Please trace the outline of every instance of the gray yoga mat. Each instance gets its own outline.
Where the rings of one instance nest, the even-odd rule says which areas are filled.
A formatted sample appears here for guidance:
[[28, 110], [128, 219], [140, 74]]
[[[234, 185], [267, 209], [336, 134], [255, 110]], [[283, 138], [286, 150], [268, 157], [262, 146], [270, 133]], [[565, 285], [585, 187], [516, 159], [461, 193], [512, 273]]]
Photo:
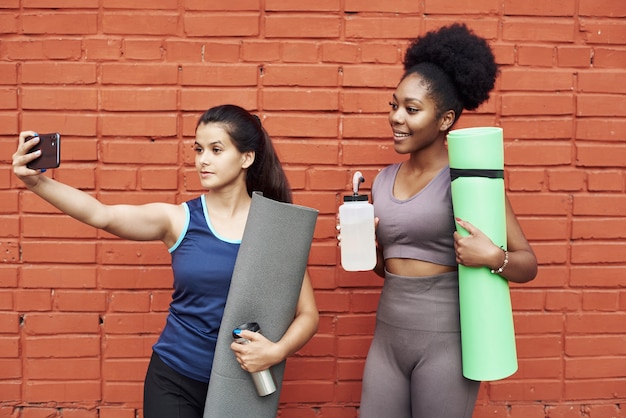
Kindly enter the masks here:
[[276, 417], [285, 365], [285, 361], [270, 368], [276, 380], [277, 391], [264, 397], [259, 396], [249, 373], [241, 369], [230, 347], [233, 329], [244, 323], [258, 322], [263, 335], [273, 341], [279, 340], [292, 322], [306, 268], [318, 211], [310, 208], [274, 201], [254, 192], [251, 206], [234, 270], [218, 338], [203, 418], [245, 417], [266, 418]]

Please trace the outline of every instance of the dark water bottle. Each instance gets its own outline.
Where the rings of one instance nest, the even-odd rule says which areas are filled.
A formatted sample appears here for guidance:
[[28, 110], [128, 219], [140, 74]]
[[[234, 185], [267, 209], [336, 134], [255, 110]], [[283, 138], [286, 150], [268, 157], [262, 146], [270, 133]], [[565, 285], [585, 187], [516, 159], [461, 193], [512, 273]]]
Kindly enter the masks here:
[[[277, 390], [275, 381], [270, 369], [267, 369], [262, 371], [251, 373], [252, 379], [259, 396], [266, 396], [272, 394]], [[260, 333], [260, 327], [258, 323], [254, 322], [250, 322], [241, 325], [233, 330], [232, 335], [236, 343], [245, 344], [250, 343], [250, 341], [240, 336], [240, 331], [247, 330]]]

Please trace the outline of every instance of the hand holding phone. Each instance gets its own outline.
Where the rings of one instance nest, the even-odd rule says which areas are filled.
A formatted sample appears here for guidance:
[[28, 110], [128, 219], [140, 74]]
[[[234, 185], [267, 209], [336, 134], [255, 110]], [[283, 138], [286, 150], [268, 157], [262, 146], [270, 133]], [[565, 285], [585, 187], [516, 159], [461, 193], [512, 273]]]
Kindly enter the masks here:
[[[60, 163], [60, 143], [61, 137], [59, 133], [53, 133], [49, 134], [42, 134], [38, 135], [39, 139], [39, 143], [32, 147], [28, 153], [31, 153], [41, 149], [41, 156], [26, 164], [28, 168], [36, 170], [55, 168], [59, 167]], [[27, 141], [33, 138], [28, 136]]]

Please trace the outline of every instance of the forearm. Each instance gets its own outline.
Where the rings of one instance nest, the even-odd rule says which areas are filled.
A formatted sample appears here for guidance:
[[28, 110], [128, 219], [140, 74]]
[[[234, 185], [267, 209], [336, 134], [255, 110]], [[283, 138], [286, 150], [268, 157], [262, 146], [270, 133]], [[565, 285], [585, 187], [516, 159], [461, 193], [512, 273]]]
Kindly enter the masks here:
[[33, 185], [26, 184], [31, 191], [64, 213], [82, 222], [97, 228], [103, 227], [98, 221], [99, 217], [97, 215], [104, 206], [97, 200], [88, 194], [82, 191], [44, 176], [41, 176], [38, 182]]
[[[509, 281], [519, 283], [524, 283], [533, 280], [537, 273], [537, 262], [535, 256], [531, 251], [526, 250], [508, 251], [508, 261], [500, 274], [503, 277]], [[496, 268], [490, 267], [496, 271], [504, 264], [503, 257], [500, 263]], [[504, 250], [500, 252], [504, 254]]]
[[281, 339], [276, 344], [279, 349], [279, 356], [276, 360], [277, 364], [295, 353], [303, 347], [313, 336], [317, 332], [319, 319], [318, 315], [312, 312], [305, 312], [307, 313], [302, 313], [295, 317], [293, 321]]

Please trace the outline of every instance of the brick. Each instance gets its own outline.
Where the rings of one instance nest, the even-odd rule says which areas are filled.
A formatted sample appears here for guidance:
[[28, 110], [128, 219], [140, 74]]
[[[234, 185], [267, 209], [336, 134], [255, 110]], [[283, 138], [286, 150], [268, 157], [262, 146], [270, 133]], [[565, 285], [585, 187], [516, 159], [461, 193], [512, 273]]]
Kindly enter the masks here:
[[44, 54], [47, 59], [54, 59], [77, 60], [81, 58], [82, 53], [80, 40], [52, 39], [43, 41]]
[[224, 1], [207, 2], [203, 0], [187, 0], [184, 6], [186, 10], [197, 10], [220, 11], [248, 11], [252, 10], [256, 11], [259, 10], [259, 0], [240, 0], [235, 3]]
[[626, 220], [619, 218], [610, 218], [583, 218], [581, 219], [577, 218], [573, 219], [571, 237], [575, 239], [621, 239], [626, 238]]
[[622, 173], [616, 171], [612, 172], [593, 172], [587, 173], [588, 190], [591, 191], [605, 192], [612, 191], [620, 191], [624, 190], [625, 182]]
[[594, 49], [593, 61], [594, 67], [599, 68], [623, 68], [623, 64], [626, 59], [626, 51], [615, 47], [611, 47], [596, 46]]
[[576, 29], [573, 22], [569, 23], [565, 21], [552, 21], [550, 25], [540, 25], [537, 20], [530, 18], [507, 18], [503, 20], [502, 33], [502, 39], [506, 41], [541, 42], [573, 42]]
[[178, 15], [175, 13], [170, 13], [164, 12], [156, 14], [139, 13], [109, 12], [105, 12], [102, 18], [102, 29], [104, 34], [119, 35], [151, 35], [172, 36], [177, 34], [179, 30], [178, 25]]
[[57, 381], [27, 381], [24, 386], [24, 393], [23, 397], [24, 401], [37, 403], [48, 402], [57, 402], [61, 403], [70, 402], [94, 402], [100, 400], [101, 386], [99, 381], [66, 381], [61, 384]]
[[419, 30], [422, 26], [422, 22], [421, 18], [409, 16], [404, 17], [400, 20], [390, 17], [362, 17], [356, 16], [349, 16], [344, 20], [346, 40], [365, 39], [410, 39], [419, 34]]
[[91, 290], [87, 291], [76, 291], [63, 290], [55, 292], [54, 300], [54, 306], [56, 310], [67, 312], [102, 312], [106, 310], [107, 300], [107, 293], [100, 291], [95, 291]]
[[[177, 131], [177, 122], [175, 114], [168, 113], [166, 114], [105, 114], [101, 116], [102, 126], [102, 135], [111, 136], [171, 137], [176, 135]], [[105, 146], [104, 157], [103, 162], [111, 162], [108, 158], [118, 159], [120, 158], [128, 162], [128, 157], [132, 158], [134, 152], [129, 152], [130, 156], [126, 157], [117, 154], [120, 143], [110, 144], [107, 142]], [[170, 153], [165, 155], [157, 155], [155, 160], [142, 158], [142, 161], [149, 161], [153, 163], [160, 161], [164, 161], [171, 160], [172, 156]], [[166, 144], [157, 144], [150, 148], [153, 150], [164, 151], [170, 145]], [[115, 155], [106, 154], [112, 151]], [[128, 151], [140, 151], [136, 149]]]
[[24, 62], [21, 67], [22, 82], [26, 84], [94, 84], [96, 81], [96, 67], [94, 63], [75, 63], [53, 62], [40, 63], [30, 62]]
[[323, 62], [336, 63], [357, 63], [359, 56], [359, 44], [354, 42], [332, 42], [327, 42], [321, 44], [321, 57]]
[[503, 69], [500, 74], [500, 86], [502, 91], [512, 90], [517, 91], [569, 91], [573, 89], [574, 85], [574, 76], [571, 71], [563, 70], [553, 70], [517, 69], [518, 68], [509, 70]]
[[565, 352], [568, 356], [584, 358], [617, 355], [624, 355], [626, 350], [624, 344], [626, 336], [617, 334], [618, 335], [579, 335], [567, 336], [565, 342]]
[[576, 125], [575, 138], [585, 140], [614, 141], [626, 134], [626, 121], [612, 118], [578, 118]]
[[401, 62], [403, 52], [400, 46], [391, 46], [386, 43], [366, 43], [361, 46], [361, 62], [379, 64], [393, 64]]
[[[313, 157], [315, 161], [321, 160], [326, 161], [336, 161], [337, 153], [332, 151], [330, 154], [320, 152], [323, 150], [337, 150], [338, 147], [336, 141], [319, 143], [310, 141], [311, 138], [337, 138], [339, 122], [336, 115], [320, 115], [316, 116], [305, 114], [299, 115], [278, 114], [268, 116], [263, 123], [265, 128], [274, 138], [278, 137], [307, 138], [306, 142], [298, 142], [292, 141], [292, 144], [285, 143], [275, 140], [274, 142], [280, 157], [283, 162], [287, 163], [292, 161], [285, 158], [283, 149], [296, 147], [308, 149], [314, 154], [308, 157]], [[303, 161], [307, 156], [302, 154], [292, 155], [299, 161]], [[310, 159], [306, 163], [314, 163]]]
[[22, 107], [25, 109], [39, 109], [44, 110], [48, 109], [69, 110], [96, 110], [98, 105], [98, 92], [94, 89], [73, 89], [72, 94], [67, 94], [66, 88], [31, 88], [27, 87], [22, 89]]
[[264, 89], [262, 96], [263, 108], [270, 111], [283, 110], [326, 111], [333, 111], [338, 110], [339, 104], [339, 99], [337, 91], [302, 89]]
[[[401, 68], [397, 66], [390, 66], [382, 68], [374, 67], [370, 65], [356, 65], [352, 66], [343, 66], [342, 87], [358, 87], [367, 86], [384, 88], [395, 89], [402, 74]], [[389, 104], [389, 98], [384, 102]]]
[[623, 40], [626, 35], [626, 28], [618, 21], [608, 21], [582, 18], [580, 21], [580, 31], [583, 33], [585, 41], [590, 44], [618, 45], [623, 42]]
[[101, 78], [103, 84], [129, 84], [133, 85], [150, 84], [157, 82], [164, 85], [170, 85], [178, 82], [178, 66], [170, 64], [162, 64], [158, 65], [154, 64], [124, 63], [106, 63], [101, 66], [102, 75]]
[[444, 3], [431, 0], [425, 0], [425, 13], [430, 14], [454, 14], [465, 13], [470, 15], [473, 14], [485, 14], [487, 15], [500, 12], [500, 2], [493, 0], [482, 0], [475, 2], [468, 3], [468, 2], [460, 0], [455, 0]]
[[102, 109], [109, 111], [159, 111], [176, 110], [177, 106], [177, 91], [174, 89], [169, 89], [165, 88], [156, 90], [152, 88], [135, 88], [131, 89], [119, 88], [101, 90], [101, 95]]
[[548, 179], [549, 189], [555, 191], [582, 191], [585, 189], [586, 177], [585, 173], [578, 170], [551, 170], [548, 174]]
[[59, 12], [55, 13], [22, 14], [22, 23], [24, 34], [51, 34], [84, 35], [97, 33], [98, 27], [98, 16], [94, 13], [82, 13]]
[[514, 0], [506, 0], [504, 3], [504, 11], [505, 15], [538, 16], [570, 17], [574, 15], [576, 11], [576, 0], [558, 0], [549, 2], [521, 3], [517, 2]]
[[244, 40], [242, 43], [242, 51], [241, 49], [242, 59], [246, 62], [263, 62], [265, 63], [276, 62], [280, 60], [281, 48], [281, 42], [273, 41]]
[[143, 10], [147, 9], [152, 10], [176, 10], [178, 6], [177, 0], [136, 0], [130, 4], [122, 0], [104, 0], [103, 7], [107, 9], [136, 9]]
[[101, 340], [99, 335], [82, 335], [70, 334], [68, 335], [38, 336], [34, 337], [28, 336], [23, 343], [24, 349], [24, 355], [28, 358], [72, 358], [97, 357], [100, 353], [100, 348]]
[[163, 47], [161, 41], [151, 40], [128, 40], [124, 42], [123, 54], [126, 58], [136, 60], [161, 60], [163, 53]]
[[626, 148], [616, 145], [593, 145], [581, 144], [577, 146], [577, 164], [582, 167], [622, 167], [624, 164], [623, 156], [626, 151]]
[[626, 16], [626, 5], [622, 2], [611, 0], [580, 0], [578, 13], [582, 16], [590, 16], [597, 17], [601, 16], [608, 17], [622, 17]]
[[109, 310], [112, 312], [148, 312], [150, 309], [150, 295], [142, 292], [113, 292], [110, 297], [110, 303]]
[[557, 62], [559, 67], [589, 68], [593, 62], [593, 55], [592, 49], [588, 47], [563, 45], [557, 47]]
[[309, 42], [283, 42], [282, 49], [282, 61], [286, 63], [315, 63], [318, 61], [319, 49], [317, 43]]
[[264, 86], [295, 86], [318, 87], [336, 87], [339, 83], [339, 67], [332, 65], [307, 65], [269, 64], [264, 66], [264, 69], [262, 81]]
[[24, 329], [27, 334], [32, 335], [49, 335], [75, 333], [94, 334], [100, 332], [99, 316], [94, 313], [30, 313], [25, 315], [24, 324]]
[[83, 39], [83, 46], [85, 57], [89, 60], [94, 60], [98, 61], [103, 60], [109, 60], [114, 61], [119, 59], [122, 55], [122, 41], [118, 39]]
[[551, 94], [549, 97], [542, 94], [519, 94], [512, 93], [502, 95], [502, 100], [501, 109], [502, 115], [510, 116], [531, 115], [570, 115], [574, 113], [574, 99], [572, 95], [567, 93], [557, 94]]
[[340, 10], [340, 2], [337, 0], [324, 0], [316, 1], [315, 4], [306, 4], [284, 0], [267, 0], [265, 6], [265, 10], [270, 11], [304, 11], [308, 12], [315, 11], [321, 12], [319, 11], [335, 12]]
[[[68, 113], [62, 112], [48, 113], [39, 111], [35, 112], [24, 111], [22, 114], [22, 126], [35, 128], [34, 131], [45, 132], [61, 132], [65, 135], [79, 135], [92, 136], [96, 134], [97, 116], [92, 114], [83, 114], [74, 112]], [[62, 151], [64, 155], [66, 151]]]
[[521, 141], [507, 145], [505, 153], [505, 164], [510, 165], [516, 165], [531, 166], [537, 164], [545, 166], [555, 166], [568, 165], [572, 162], [571, 147], [569, 143], [556, 141], [546, 142]]
[[382, 2], [367, 0], [346, 0], [345, 5], [345, 10], [348, 12], [376, 12], [399, 13], [415, 13], [422, 12], [420, 5], [410, 0], [393, 0]]
[[49, 0], [51, 1], [43, 0], [24, 0], [22, 3], [25, 8], [41, 8], [60, 9], [69, 8], [67, 9], [78, 8], [92, 9], [98, 7], [98, 0]]
[[577, 116], [597, 116], [622, 117], [626, 116], [626, 110], [623, 110], [623, 107], [626, 103], [626, 96], [621, 95], [586, 94], [588, 95], [583, 95], [577, 96]]
[[265, 36], [269, 38], [339, 38], [340, 32], [340, 21], [338, 17], [332, 16], [313, 16], [269, 15], [265, 17]]
[[96, 256], [95, 245], [90, 243], [83, 243], [61, 242], [57, 243], [43, 242], [29, 242], [22, 243], [22, 259], [27, 262], [40, 263], [50, 262], [77, 263], [92, 263], [96, 261], [95, 256]]
[[66, 359], [45, 359], [31, 358], [26, 364], [25, 371], [28, 375], [30, 380], [94, 380], [100, 378], [100, 362], [98, 358]]
[[49, 288], [95, 288], [96, 284], [96, 268], [92, 266], [69, 265], [43, 266], [31, 265], [33, 266], [24, 267], [21, 271], [21, 286], [35, 289], [40, 287]]
[[182, 85], [209, 86], [256, 86], [258, 69], [256, 65], [219, 65], [221, 64], [201, 65], [190, 64], [182, 66], [181, 79]]
[[259, 14], [235, 13], [230, 12], [225, 14], [211, 13], [213, 14], [186, 14], [183, 19], [185, 34], [191, 37], [254, 37], [259, 35]]

